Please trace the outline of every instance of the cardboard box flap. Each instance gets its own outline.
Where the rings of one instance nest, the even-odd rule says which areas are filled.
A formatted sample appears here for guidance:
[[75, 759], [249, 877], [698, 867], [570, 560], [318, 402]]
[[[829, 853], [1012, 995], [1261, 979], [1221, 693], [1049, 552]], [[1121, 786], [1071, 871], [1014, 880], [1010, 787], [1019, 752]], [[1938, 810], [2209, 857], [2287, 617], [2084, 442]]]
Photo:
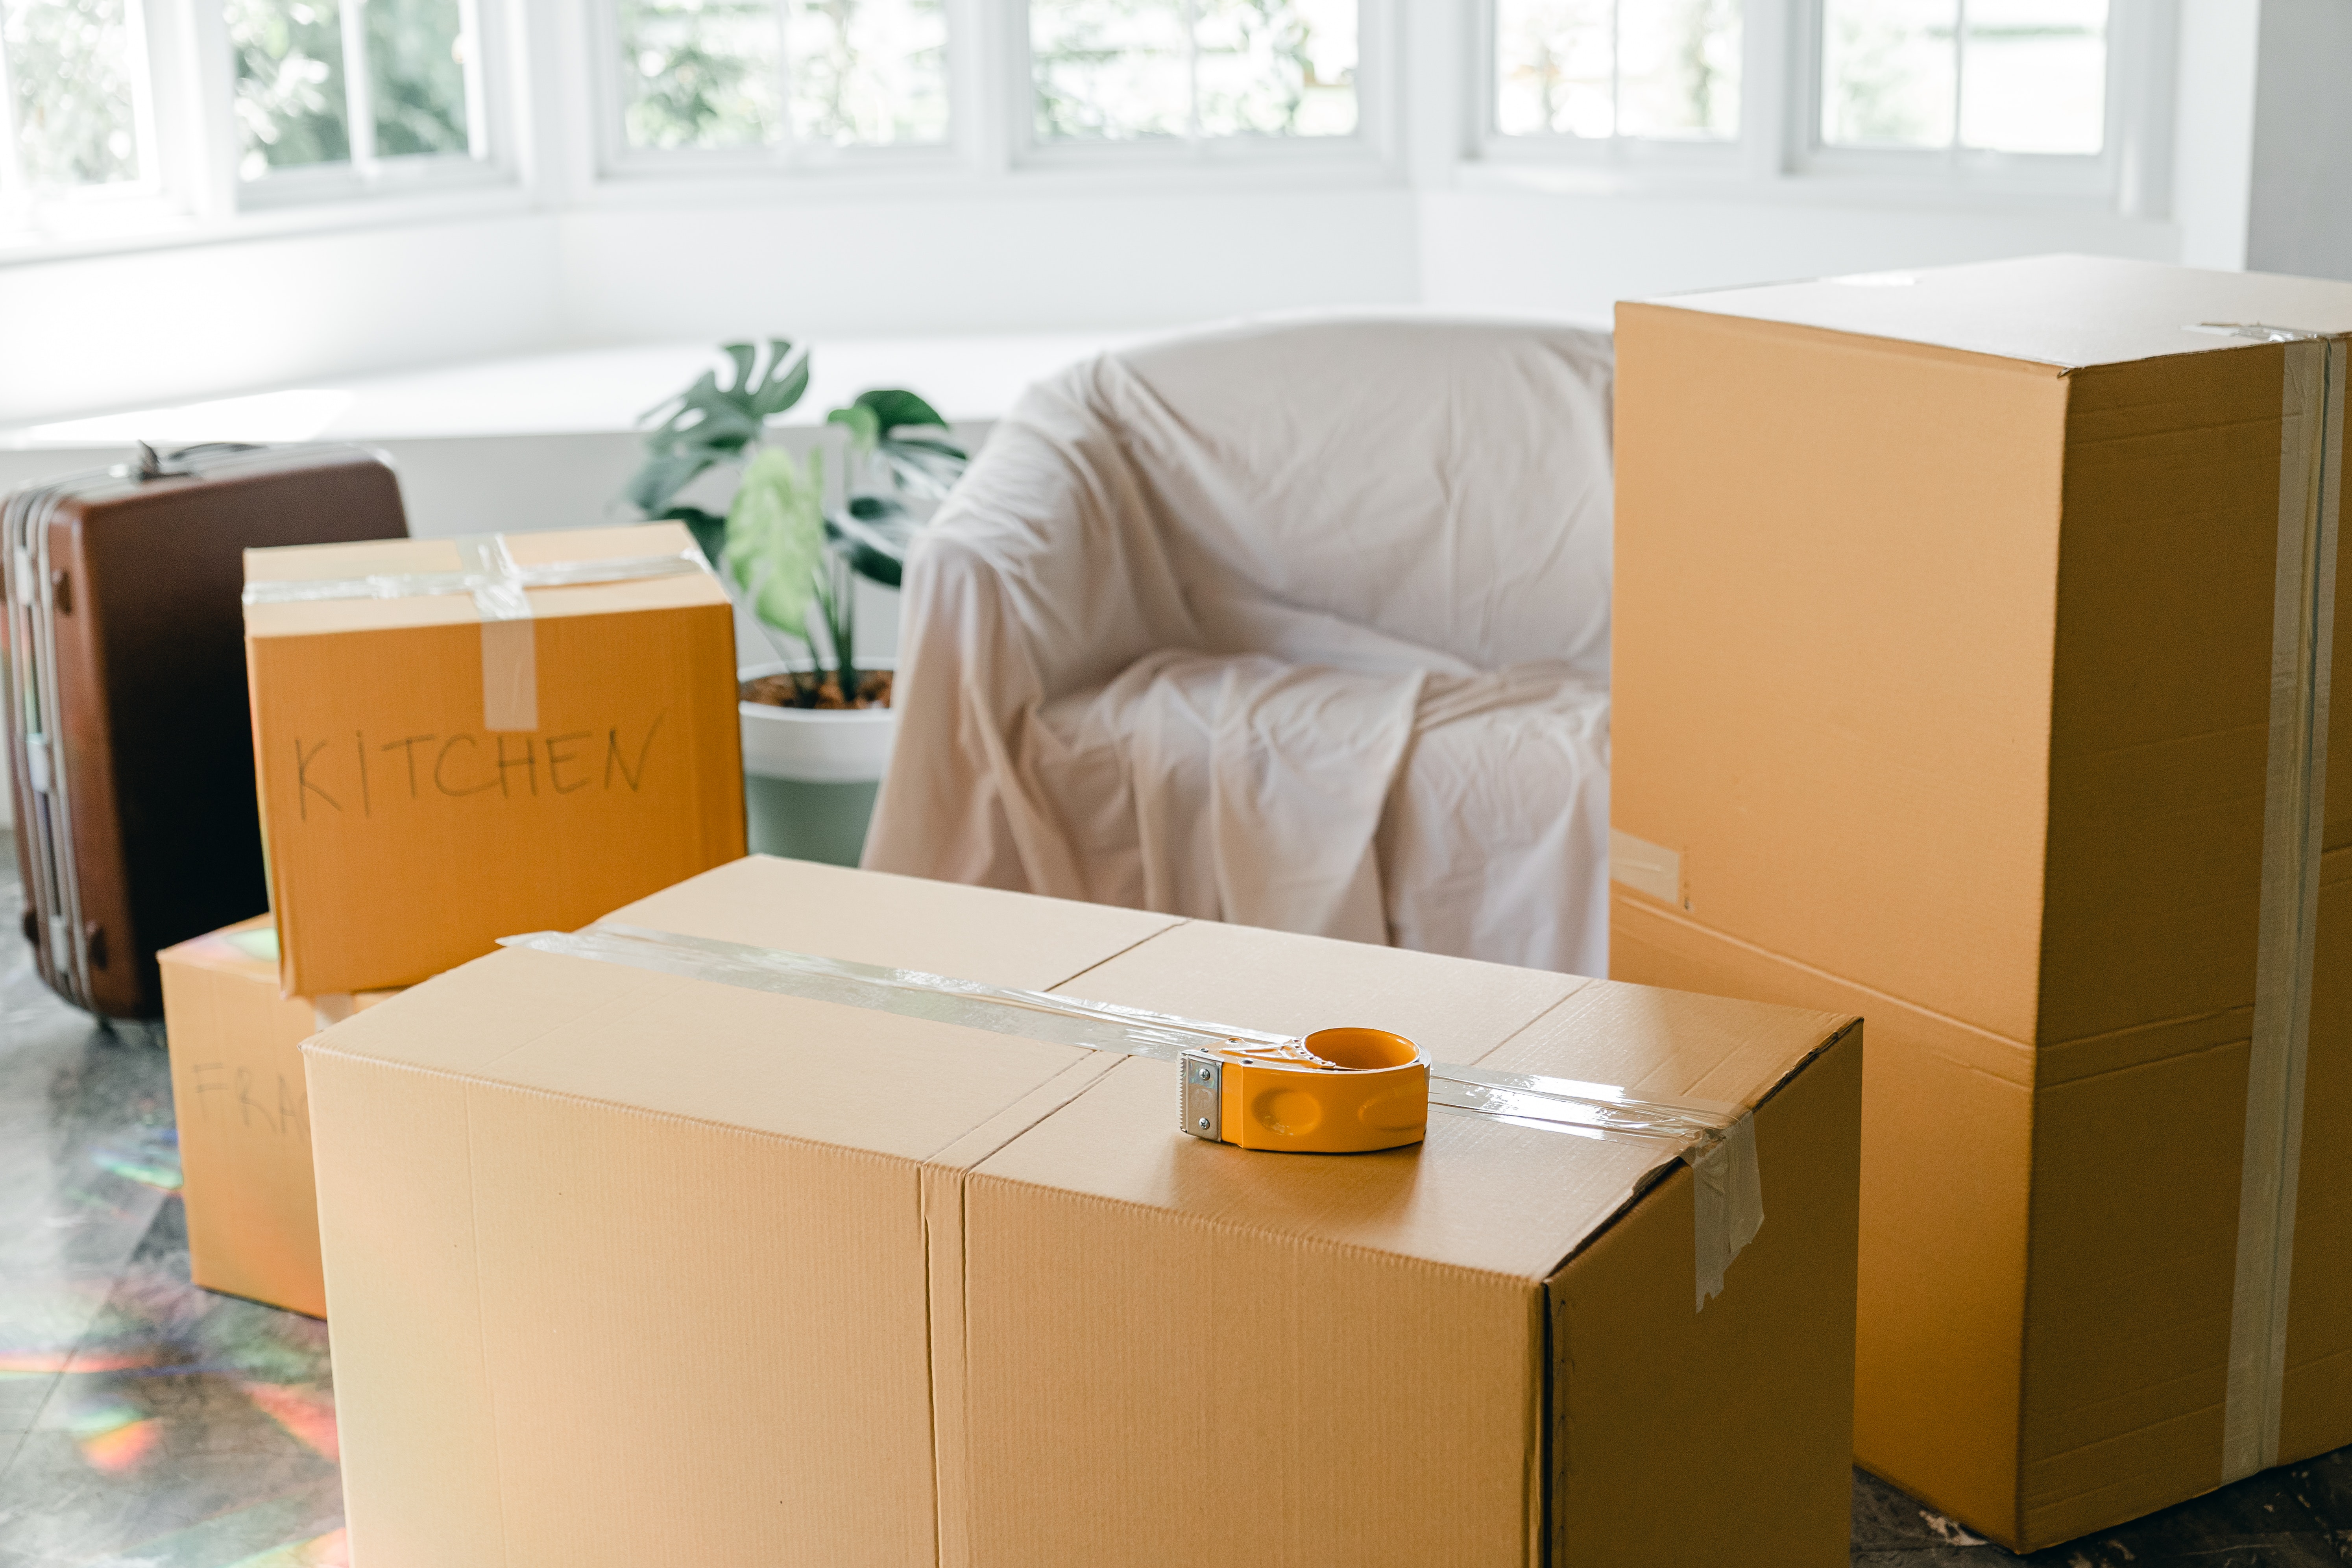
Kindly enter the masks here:
[[[1537, 1280], [1547, 1277], [1681, 1155], [1676, 1145], [1650, 1139], [1592, 1138], [1434, 1111], [1424, 1144], [1381, 1153], [1339, 1157], [1257, 1155], [1171, 1134], [1169, 1108], [1177, 1099], [1176, 1068], [1163, 1061], [1129, 1058], [976, 1168], [976, 1173], [1165, 1209], [1215, 1224], [1314, 1239]], [[1757, 1103], [1852, 1023], [1841, 1016], [1678, 997], [1567, 975], [1198, 921], [1169, 930], [1059, 988], [1061, 993], [1251, 1027], [1297, 1032], [1348, 1023], [1388, 1028], [1417, 1040], [1435, 1060], [1645, 1089], [1653, 1096]]]
[[605, 921], [1026, 989], [1048, 990], [1155, 934], [1184, 923], [1181, 917], [1004, 892], [994, 889], [754, 855], [713, 869], [612, 912]]
[[1054, 990], [1087, 1000], [1177, 1014], [1226, 1026], [1295, 1034], [1332, 1026], [1368, 1026], [1391, 1030], [1419, 1043], [1433, 1060], [1470, 1063], [1591, 981], [1578, 976], [1209, 921], [1179, 924]]
[[1349, 1247], [1538, 1282], [1618, 1212], [1677, 1151], [1654, 1140], [1596, 1139], [1508, 1125], [1482, 1117], [1433, 1113], [1424, 1144], [1375, 1153], [1335, 1155], [1255, 1152], [1185, 1137], [1175, 1126], [1179, 1069], [1171, 1063], [1129, 1057], [1072, 1100], [975, 1167], [974, 1180], [1000, 1179], [1171, 1212], [1210, 1225]]
[[1853, 1020], [1847, 1015], [1737, 1001], [1717, 996], [1611, 982], [1594, 982], [1585, 985], [1476, 1062], [1486, 1068], [1576, 1078], [1614, 1084], [1640, 1098], [1722, 1100], [1755, 1108], [1842, 1033]]
[[[414, 539], [275, 548], [245, 552], [247, 585], [457, 574], [466, 569], [458, 541], [450, 539]], [[248, 637], [265, 637], [472, 623], [483, 618], [471, 595], [462, 593], [419, 593], [412, 595], [283, 603], [248, 603], [245, 622]], [[533, 618], [542, 619], [667, 609], [727, 603], [725, 590], [708, 570], [638, 579], [526, 589]], [[673, 556], [695, 549], [688, 531], [676, 522], [502, 535], [512, 561], [521, 569]]]
[[[314, 1049], [918, 1160], [977, 1157], [994, 1142], [959, 1152], [959, 1142], [1095, 1055], [1084, 1049], [546, 952], [511, 948], [449, 972], [330, 1032]], [[754, 858], [704, 874], [620, 912], [688, 932], [750, 934], [803, 952], [847, 942], [872, 952], [885, 933], [944, 973], [1012, 984], [1073, 975], [1169, 923], [1169, 918], [1024, 899], [1017, 895]], [[1010, 902], [1037, 906], [1041, 921], [1001, 919]]]
[[168, 961], [277, 984], [279, 965], [274, 918], [263, 914], [183, 942], [158, 952], [159, 962]]
[[2216, 323], [2259, 324], [2333, 334], [2352, 331], [2352, 290], [2340, 282], [2253, 274], [2203, 271], [2113, 258], [2053, 256], [1895, 273], [1880, 273], [1676, 296], [1630, 309], [1667, 307], [1907, 342], [2071, 369], [2242, 347], [2249, 340], [2201, 329]]

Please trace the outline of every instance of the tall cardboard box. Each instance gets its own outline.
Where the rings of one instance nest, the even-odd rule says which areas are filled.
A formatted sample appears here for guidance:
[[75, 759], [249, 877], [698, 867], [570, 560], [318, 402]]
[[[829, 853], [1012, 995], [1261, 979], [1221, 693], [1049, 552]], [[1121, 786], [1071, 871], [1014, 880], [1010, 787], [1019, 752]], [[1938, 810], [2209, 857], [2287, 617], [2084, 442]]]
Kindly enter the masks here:
[[260, 808], [288, 994], [315, 995], [406, 984], [483, 953], [509, 931], [569, 926], [743, 853], [743, 804], [730, 605], [680, 524], [248, 551], [246, 621]]
[[393, 994], [369, 991], [317, 1003], [279, 994], [279, 954], [271, 919], [265, 914], [159, 952], [193, 1281], [197, 1285], [316, 1317], [325, 1315], [309, 1114], [300, 1045], [319, 1030]]
[[1844, 1564], [1850, 1507], [1851, 1331], [1861, 1043], [1853, 1019], [808, 864], [753, 858], [691, 880], [615, 916], [637, 927], [1294, 1031], [1348, 1019], [1404, 1031], [1439, 1058], [1751, 1105], [1764, 1221], [1699, 1307], [1696, 1181], [1671, 1144], [1433, 1114], [1426, 1145], [1359, 1156], [1256, 1153], [1182, 1134], [1175, 1063], [527, 948], [474, 962], [331, 1029], [308, 1046], [351, 1540], [362, 1568], [673, 1562], [1100, 1568], [1228, 1564]]
[[1619, 978], [1867, 1016], [1857, 1436], [1860, 1462], [2011, 1547], [2041, 1548], [2351, 1440], [2352, 1434], [2352, 646], [2336, 565], [2352, 286], [2066, 257], [1699, 295], [1620, 309], [1612, 973]]

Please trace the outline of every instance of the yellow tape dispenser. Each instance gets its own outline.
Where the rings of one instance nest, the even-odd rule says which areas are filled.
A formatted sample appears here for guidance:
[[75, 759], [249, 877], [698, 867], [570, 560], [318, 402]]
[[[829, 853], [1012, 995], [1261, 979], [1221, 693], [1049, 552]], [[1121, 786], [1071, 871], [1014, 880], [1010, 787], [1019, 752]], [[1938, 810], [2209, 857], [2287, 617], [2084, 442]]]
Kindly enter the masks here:
[[1417, 1143], [1425, 1138], [1429, 1101], [1429, 1059], [1412, 1041], [1384, 1029], [1339, 1026], [1276, 1045], [1245, 1045], [1240, 1042], [1183, 1051], [1181, 1106], [1183, 1131], [1196, 1137], [1254, 1150], [1335, 1153], [1370, 1152]]

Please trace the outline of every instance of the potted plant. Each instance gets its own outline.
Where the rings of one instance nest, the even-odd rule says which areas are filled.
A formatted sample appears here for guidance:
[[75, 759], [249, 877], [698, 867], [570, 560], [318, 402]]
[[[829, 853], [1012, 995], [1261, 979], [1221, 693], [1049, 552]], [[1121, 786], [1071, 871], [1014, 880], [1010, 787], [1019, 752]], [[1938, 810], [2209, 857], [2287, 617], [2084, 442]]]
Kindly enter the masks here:
[[[800, 401], [809, 383], [809, 355], [782, 339], [727, 345], [728, 384], [711, 371], [646, 416], [647, 457], [625, 493], [648, 517], [682, 521], [778, 657], [740, 669], [740, 711], [753, 849], [854, 864], [891, 746], [893, 658], [858, 656], [855, 611], [856, 577], [896, 589], [917, 518], [909, 502], [939, 500], [962, 473], [968, 456], [949, 439], [947, 423], [923, 398], [902, 389], [869, 389], [826, 417], [846, 436], [845, 504], [826, 510], [821, 450], [800, 457], [773, 438], [775, 422]], [[679, 500], [688, 485], [720, 467], [740, 471], [724, 514]]]

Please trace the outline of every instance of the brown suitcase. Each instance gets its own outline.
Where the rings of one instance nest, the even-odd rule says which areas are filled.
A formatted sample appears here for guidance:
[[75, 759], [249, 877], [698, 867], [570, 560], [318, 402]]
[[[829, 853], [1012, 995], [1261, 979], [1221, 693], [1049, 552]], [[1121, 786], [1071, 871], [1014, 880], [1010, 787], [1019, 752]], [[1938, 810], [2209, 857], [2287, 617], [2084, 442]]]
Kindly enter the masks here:
[[156, 950], [258, 913], [268, 907], [256, 799], [242, 629], [242, 552], [248, 548], [400, 537], [407, 531], [396, 479], [382, 459], [356, 447], [199, 447], [162, 458], [142, 444], [137, 461], [12, 493], [0, 515], [6, 607], [7, 734], [27, 936], [43, 977], [62, 997], [104, 1018], [152, 1018], [162, 1012]]

